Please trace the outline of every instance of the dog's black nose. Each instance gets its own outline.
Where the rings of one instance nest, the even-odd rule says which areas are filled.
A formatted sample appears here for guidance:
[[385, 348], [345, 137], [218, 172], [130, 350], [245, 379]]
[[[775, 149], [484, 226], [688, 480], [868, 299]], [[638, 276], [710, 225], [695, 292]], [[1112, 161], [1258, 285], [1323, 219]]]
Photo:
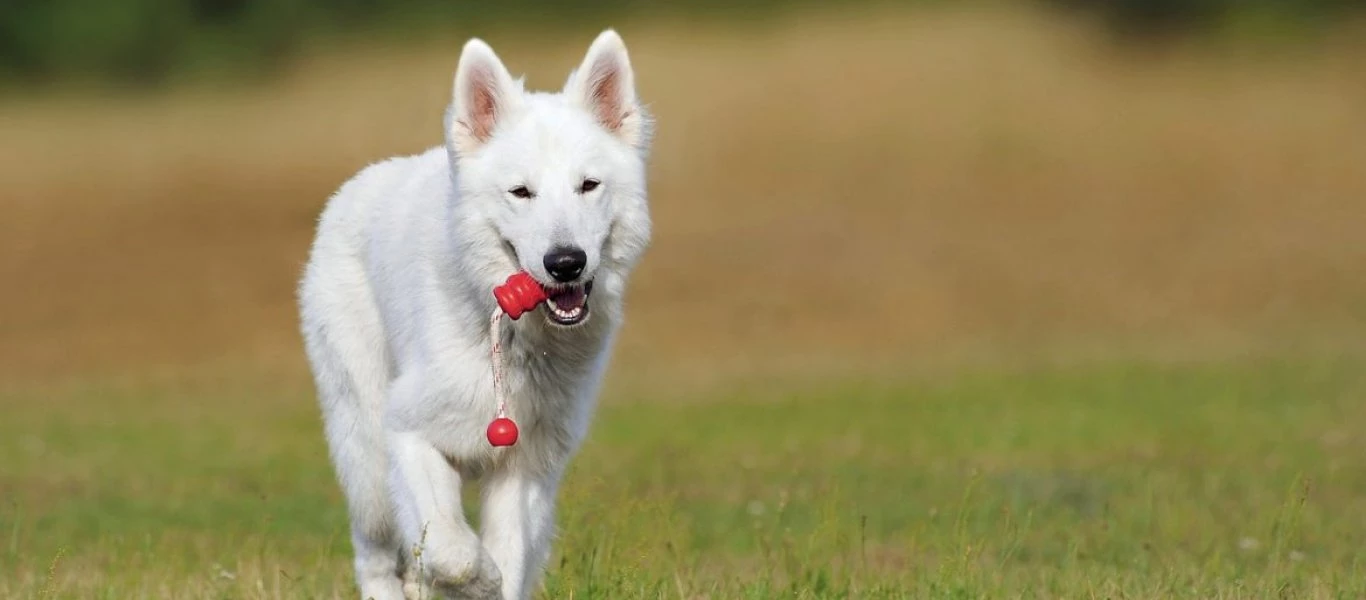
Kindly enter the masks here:
[[559, 282], [570, 282], [576, 279], [582, 274], [587, 262], [587, 255], [583, 250], [571, 247], [555, 247], [544, 256], [544, 266], [551, 276]]

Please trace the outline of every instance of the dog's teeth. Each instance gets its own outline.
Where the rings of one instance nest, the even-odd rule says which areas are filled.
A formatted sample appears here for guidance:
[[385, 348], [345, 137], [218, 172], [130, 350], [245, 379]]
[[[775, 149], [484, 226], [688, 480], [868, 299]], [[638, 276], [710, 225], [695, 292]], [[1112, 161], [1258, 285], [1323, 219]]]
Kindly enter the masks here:
[[577, 305], [567, 310], [562, 308], [551, 299], [547, 299], [544, 303], [547, 309], [548, 313], [560, 321], [575, 322], [586, 313], [586, 301], [582, 301]]

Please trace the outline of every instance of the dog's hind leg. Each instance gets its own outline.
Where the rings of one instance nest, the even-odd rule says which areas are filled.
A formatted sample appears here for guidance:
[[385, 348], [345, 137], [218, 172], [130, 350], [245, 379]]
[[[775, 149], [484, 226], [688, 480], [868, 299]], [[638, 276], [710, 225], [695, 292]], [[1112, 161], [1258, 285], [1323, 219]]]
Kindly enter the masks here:
[[[364, 316], [325, 306], [312, 306], [315, 310], [305, 312], [305, 340], [316, 383], [331, 458], [347, 504], [350, 521], [356, 579], [362, 599], [403, 600], [401, 573], [403, 562], [393, 503], [388, 494], [388, 467], [381, 419], [388, 378], [386, 357], [374, 331], [366, 329]], [[322, 294], [305, 297], [318, 303]]]
[[382, 432], [376, 418], [366, 414], [369, 408], [349, 395], [360, 393], [352, 384], [355, 380], [348, 378], [348, 384], [332, 386], [332, 390], [321, 392], [327, 415], [325, 426], [332, 458], [347, 504], [350, 521], [356, 579], [363, 599], [384, 600], [399, 600], [403, 598], [401, 571], [403, 567], [401, 542], [395, 523], [393, 503], [388, 494], [388, 467]]
[[377, 422], [372, 422], [366, 406], [353, 395], [360, 393], [353, 377], [333, 378], [332, 385], [319, 387], [326, 417], [325, 426], [331, 455], [347, 504], [350, 521], [356, 579], [363, 599], [384, 600], [399, 600], [403, 598], [401, 575], [402, 561], [400, 542], [387, 483], [388, 468], [382, 433]]
[[403, 568], [396, 539], [392, 536], [388, 539], [378, 539], [363, 533], [353, 531], [352, 539], [355, 556], [354, 565], [358, 585], [362, 600], [406, 600], [404, 582], [399, 573]]

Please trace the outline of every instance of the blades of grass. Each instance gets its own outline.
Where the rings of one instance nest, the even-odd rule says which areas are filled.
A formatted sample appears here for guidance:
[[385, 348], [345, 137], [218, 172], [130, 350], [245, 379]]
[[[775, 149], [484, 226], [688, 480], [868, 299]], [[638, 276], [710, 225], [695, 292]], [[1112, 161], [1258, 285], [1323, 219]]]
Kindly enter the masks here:
[[11, 503], [13, 511], [13, 521], [10, 533], [7, 551], [12, 562], [17, 562], [18, 558], [18, 551], [20, 535], [20, 530], [23, 517], [22, 510], [17, 501]]

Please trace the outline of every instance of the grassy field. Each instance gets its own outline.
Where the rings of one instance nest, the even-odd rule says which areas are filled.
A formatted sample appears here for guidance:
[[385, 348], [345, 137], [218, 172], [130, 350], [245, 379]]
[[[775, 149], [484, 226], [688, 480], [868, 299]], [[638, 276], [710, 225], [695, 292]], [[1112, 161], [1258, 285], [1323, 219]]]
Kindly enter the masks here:
[[[546, 586], [546, 598], [825, 598], [868, 597], [1357, 598], [1366, 592], [1361, 550], [1366, 541], [1366, 456], [1360, 445], [1366, 425], [1366, 377], [1356, 361], [1247, 361], [1165, 366], [1121, 364], [1083, 368], [961, 373], [948, 377], [833, 382], [791, 390], [780, 382], [725, 390], [687, 404], [618, 403], [605, 408], [591, 441], [568, 478], [561, 517], [563, 532]], [[3, 597], [136, 598], [246, 598], [347, 597], [350, 591], [346, 519], [331, 477], [307, 389], [274, 381], [203, 377], [193, 386], [79, 386], [8, 398], [0, 438], [6, 500]]]
[[[660, 127], [651, 173], [657, 240], [631, 287], [630, 312], [593, 436], [569, 476], [545, 598], [818, 598], [868, 597], [1355, 598], [1366, 596], [1366, 436], [1366, 79], [1365, 37], [1348, 35], [1275, 51], [1234, 45], [1144, 53], [1100, 45], [1087, 29], [1041, 14], [995, 9], [797, 13], [772, 23], [695, 27], [649, 20], [619, 24]], [[317, 213], [330, 191], [366, 162], [440, 143], [439, 120], [462, 37], [481, 34], [535, 87], [558, 86], [594, 33], [507, 29], [397, 47], [318, 48], [279, 80], [252, 87], [197, 85], [152, 96], [48, 95], [0, 99], [0, 437], [0, 598], [350, 598], [349, 551], [340, 496], [331, 476], [296, 330], [292, 292]]]

